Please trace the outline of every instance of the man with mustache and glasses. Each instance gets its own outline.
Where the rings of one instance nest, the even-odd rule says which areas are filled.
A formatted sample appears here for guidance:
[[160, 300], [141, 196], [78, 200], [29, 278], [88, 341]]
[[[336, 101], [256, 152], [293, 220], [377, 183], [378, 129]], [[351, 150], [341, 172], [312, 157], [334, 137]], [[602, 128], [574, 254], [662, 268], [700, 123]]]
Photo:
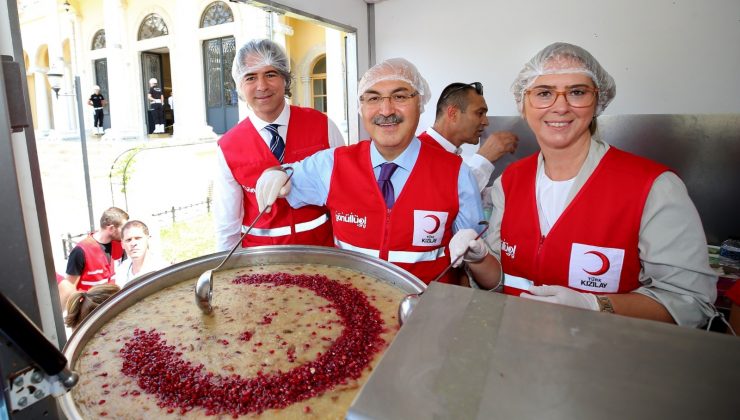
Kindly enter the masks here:
[[[449, 152], [461, 155], [462, 151], [461, 146], [467, 144], [477, 145], [486, 128], [489, 124], [487, 116], [488, 107], [483, 96], [483, 87], [480, 82], [468, 83], [457, 83], [451, 84], [444, 88], [437, 103], [435, 120], [434, 124], [418, 137], [423, 142], [441, 147]], [[475, 154], [463, 157], [463, 161], [469, 166], [477, 182], [484, 199], [487, 194], [483, 193], [489, 182], [494, 169], [494, 162], [507, 153], [515, 153], [518, 143], [517, 135], [509, 131], [499, 131], [490, 134], [482, 144]]]
[[[380, 258], [400, 266], [428, 283], [461, 254], [471, 264], [497, 264], [497, 260], [491, 256], [482, 240], [473, 240], [481, 228], [479, 223], [484, 217], [477, 185], [469, 169], [460, 158], [439, 148], [422, 142], [414, 135], [424, 106], [428, 102], [430, 94], [428, 85], [412, 63], [400, 58], [385, 60], [369, 69], [360, 80], [358, 88], [361, 119], [371, 138], [353, 145], [317, 153], [293, 165], [294, 175], [286, 185], [288, 175], [278, 167], [265, 171], [257, 182], [257, 200], [261, 209], [272, 204], [279, 197], [285, 197], [291, 206], [326, 205], [331, 213], [335, 243], [337, 247]], [[440, 281], [457, 283], [454, 275], [449, 274]]]
[[[265, 169], [276, 165], [298, 161], [320, 150], [344, 145], [344, 139], [337, 126], [322, 113], [313, 109], [289, 105], [285, 98], [291, 96], [292, 77], [287, 56], [279, 45], [267, 39], [251, 40], [239, 49], [233, 63], [232, 74], [240, 98], [249, 104], [249, 116], [230, 130], [219, 141], [218, 168], [214, 185], [214, 209], [218, 251], [231, 249], [239, 239], [243, 228], [250, 225], [259, 214], [255, 198], [255, 185], [259, 176]], [[308, 206], [294, 210], [284, 202], [277, 204], [270, 214], [262, 217], [242, 242], [243, 246], [282, 244], [332, 245], [332, 234], [326, 208], [318, 206]]]

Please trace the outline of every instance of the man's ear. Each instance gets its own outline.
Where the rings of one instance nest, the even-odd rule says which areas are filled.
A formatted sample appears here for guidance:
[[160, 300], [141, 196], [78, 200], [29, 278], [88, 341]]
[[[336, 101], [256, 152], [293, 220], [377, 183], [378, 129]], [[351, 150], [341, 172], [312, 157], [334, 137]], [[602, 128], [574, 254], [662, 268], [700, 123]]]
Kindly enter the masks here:
[[459, 113], [459, 109], [456, 107], [452, 105], [448, 105], [446, 109], [446, 113], [448, 120], [452, 121], [452, 122], [456, 121]]

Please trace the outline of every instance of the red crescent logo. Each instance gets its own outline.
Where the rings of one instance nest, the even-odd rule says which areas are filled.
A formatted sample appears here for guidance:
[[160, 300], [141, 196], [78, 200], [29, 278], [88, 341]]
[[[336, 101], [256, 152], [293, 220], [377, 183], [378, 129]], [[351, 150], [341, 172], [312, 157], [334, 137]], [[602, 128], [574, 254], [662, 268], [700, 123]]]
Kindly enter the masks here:
[[424, 230], [426, 233], [431, 234], [435, 233], [439, 228], [441, 224], [440, 218], [435, 215], [427, 215], [423, 217], [432, 219], [435, 224], [433, 229], [429, 230]]
[[602, 275], [607, 272], [610, 268], [610, 263], [607, 257], [603, 253], [596, 251], [588, 251], [583, 254], [592, 254], [596, 256], [601, 259], [602, 265], [599, 269], [594, 271], [590, 271], [583, 269], [583, 271], [589, 274], [594, 276], [598, 276]]

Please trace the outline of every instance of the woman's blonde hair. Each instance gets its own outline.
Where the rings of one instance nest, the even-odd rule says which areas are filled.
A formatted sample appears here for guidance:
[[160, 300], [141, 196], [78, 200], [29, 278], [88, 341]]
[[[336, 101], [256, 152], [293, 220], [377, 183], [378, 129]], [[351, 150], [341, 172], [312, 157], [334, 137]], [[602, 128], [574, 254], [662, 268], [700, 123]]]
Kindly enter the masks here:
[[117, 284], [104, 284], [92, 287], [87, 292], [79, 291], [72, 294], [67, 301], [66, 306], [67, 314], [64, 320], [67, 327], [74, 329], [96, 308], [121, 289]]

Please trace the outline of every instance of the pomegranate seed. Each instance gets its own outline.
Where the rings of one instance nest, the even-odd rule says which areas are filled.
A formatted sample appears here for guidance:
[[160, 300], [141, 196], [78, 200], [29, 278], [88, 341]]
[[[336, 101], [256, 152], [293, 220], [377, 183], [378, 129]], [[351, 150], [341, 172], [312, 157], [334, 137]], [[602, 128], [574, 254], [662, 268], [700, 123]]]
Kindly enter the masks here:
[[[168, 345], [163, 334], [153, 329], [149, 331], [135, 329], [119, 352], [123, 361], [121, 372], [135, 380], [140, 389], [156, 397], [160, 407], [166, 407], [170, 414], [177, 408], [182, 415], [196, 407], [202, 407], [208, 415], [230, 415], [234, 417], [250, 413], [261, 413], [269, 409], [279, 409], [323, 393], [339, 385], [346, 385], [360, 377], [375, 355], [387, 345], [380, 335], [386, 330], [378, 309], [372, 306], [364, 293], [350, 286], [329, 279], [322, 275], [274, 273], [242, 275], [231, 282], [236, 285], [244, 284], [260, 287], [294, 286], [310, 290], [331, 303], [318, 309], [323, 312], [337, 314], [343, 330], [337, 338], [320, 337], [330, 343], [324, 352], [318, 352], [314, 360], [295, 367], [286, 372], [270, 373], [258, 371], [256, 377], [244, 378], [236, 374], [225, 376], [206, 371], [202, 364], [195, 365], [183, 358], [173, 345]], [[289, 362], [296, 362], [296, 345], [289, 345], [286, 350]], [[270, 324], [277, 311], [263, 315], [260, 325]], [[240, 333], [239, 340], [248, 341], [253, 337], [253, 331]], [[304, 406], [303, 413], [311, 413], [311, 406]], [[137, 396], [141, 393], [134, 389], [129, 395]], [[219, 338], [219, 342], [227, 346], [228, 340]], [[284, 347], [289, 344], [283, 340], [280, 345]], [[262, 346], [262, 342], [256, 342], [255, 347]], [[304, 350], [311, 346], [304, 343]], [[326, 330], [332, 327], [322, 325]]]

